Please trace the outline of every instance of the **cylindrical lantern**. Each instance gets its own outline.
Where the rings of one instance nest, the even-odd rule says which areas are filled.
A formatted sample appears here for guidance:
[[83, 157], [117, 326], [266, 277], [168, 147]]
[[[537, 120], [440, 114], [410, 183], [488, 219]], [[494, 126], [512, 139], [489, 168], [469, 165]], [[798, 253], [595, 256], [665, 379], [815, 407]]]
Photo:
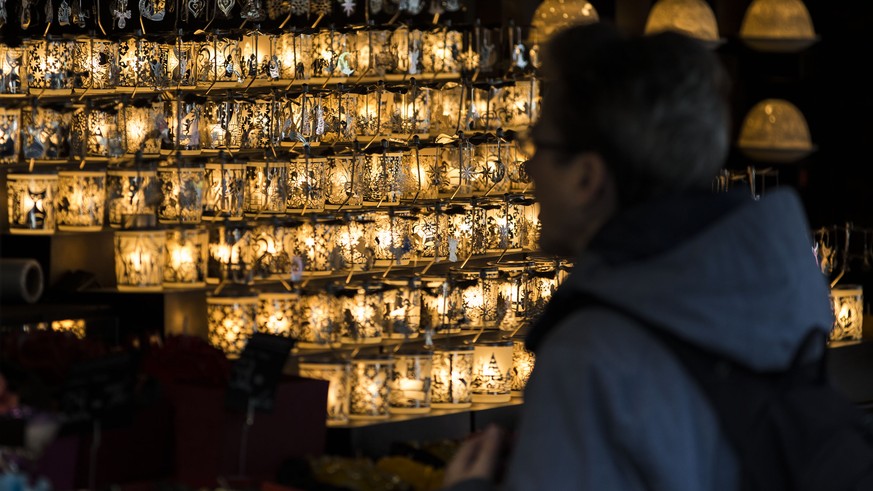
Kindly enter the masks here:
[[440, 167], [433, 170], [439, 173], [432, 176], [435, 181], [439, 182], [439, 197], [451, 199], [465, 197], [471, 197], [473, 193], [473, 182], [475, 175], [472, 158], [472, 146], [468, 141], [461, 139], [456, 143], [443, 147]]
[[68, 231], [98, 231], [103, 228], [105, 208], [106, 186], [106, 173], [102, 171], [60, 171], [58, 176], [57, 225], [59, 230]]
[[209, 255], [207, 269], [208, 273], [207, 282], [212, 283], [218, 283], [223, 280], [229, 280], [239, 283], [249, 283], [252, 272], [252, 263], [254, 262], [251, 245], [252, 241], [252, 231], [244, 224], [237, 222], [233, 222], [224, 225], [209, 227]]
[[239, 40], [229, 36], [213, 35], [207, 40], [200, 44], [197, 55], [197, 69], [196, 74], [199, 85], [207, 87], [217, 84], [224, 86], [233, 86], [243, 81], [244, 77], [242, 72], [241, 57], [239, 47]]
[[431, 408], [466, 408], [472, 406], [472, 396], [471, 387], [473, 375], [474, 350], [472, 346], [459, 345], [452, 347], [439, 347], [435, 349], [433, 358], [431, 394]]
[[372, 248], [373, 222], [368, 213], [359, 213], [349, 216], [339, 228], [336, 237], [337, 244], [340, 250], [345, 268], [357, 271], [366, 271], [372, 269], [375, 255]]
[[302, 267], [298, 260], [293, 257], [293, 247], [297, 237], [297, 224], [267, 223], [263, 222], [254, 227], [249, 248], [252, 272], [255, 279], [289, 279], [293, 281], [295, 276], [301, 273], [294, 268]]
[[277, 53], [280, 62], [281, 78], [286, 80], [297, 79], [303, 80], [310, 77], [313, 36], [312, 34], [300, 34], [287, 32], [280, 35], [278, 42]]
[[329, 97], [327, 105], [325, 109], [325, 127], [324, 140], [332, 143], [337, 142], [352, 142], [356, 140], [357, 125], [356, 121], [359, 95], [342, 91], [332, 93]]
[[246, 186], [244, 208], [246, 213], [254, 215], [269, 214], [285, 214], [286, 210], [287, 190], [287, 175], [288, 169], [286, 162], [251, 161], [246, 164], [245, 182]]
[[831, 298], [835, 321], [830, 336], [830, 341], [861, 340], [863, 332], [863, 288], [858, 285], [844, 285], [831, 288]]
[[207, 220], [239, 220], [244, 217], [245, 164], [223, 163], [216, 163], [212, 162], [205, 165], [205, 188], [203, 201], [204, 207], [203, 218]]
[[75, 112], [73, 118], [72, 144], [74, 155], [82, 157], [119, 157], [124, 153], [122, 132], [119, 126], [119, 112], [115, 110], [103, 110], [93, 109], [85, 112]]
[[449, 321], [463, 328], [476, 328], [486, 326], [493, 326], [497, 318], [498, 280], [498, 271], [496, 267], [489, 266], [466, 270], [454, 269], [450, 271], [451, 296], [449, 311]]
[[325, 30], [315, 35], [313, 44], [312, 77], [338, 77], [343, 78], [351, 76], [357, 70], [357, 60], [355, 56], [355, 34], [347, 34], [332, 30]]
[[393, 365], [393, 359], [389, 356], [375, 356], [352, 360], [351, 375], [351, 381], [350, 408], [349, 415], [351, 419], [386, 419], [389, 415], [389, 406], [390, 382]]
[[342, 257], [341, 248], [336, 239], [343, 224], [340, 220], [327, 217], [323, 218], [314, 218], [299, 225], [293, 241], [293, 247], [288, 247], [299, 263], [298, 267], [302, 267], [302, 273], [308, 275], [326, 275], [342, 266]]
[[[414, 245], [416, 249], [416, 254], [423, 258], [434, 258], [434, 260], [440, 260], [448, 257], [448, 251], [449, 237], [447, 237], [449, 226], [449, 216], [437, 207], [431, 207], [419, 211], [418, 215], [418, 219], [413, 225], [412, 233], [414, 238]], [[457, 244], [455, 244], [455, 255], [457, 255]]]
[[397, 53], [393, 48], [391, 40], [392, 31], [380, 29], [368, 29], [358, 31], [356, 40], [358, 69], [361, 74], [365, 73], [370, 75], [383, 76], [387, 73], [392, 73], [396, 71], [398, 62]]
[[210, 344], [221, 350], [230, 357], [237, 357], [243, 350], [248, 340], [256, 330], [256, 314], [258, 303], [258, 297], [252, 294], [247, 295], [223, 296], [208, 296], [206, 300], [207, 304], [208, 336]]
[[391, 338], [417, 338], [420, 332], [422, 309], [422, 303], [421, 278], [416, 276], [394, 277], [384, 280], [385, 288], [383, 295], [385, 323], [385, 334]]
[[435, 135], [443, 134], [454, 135], [460, 130], [464, 129], [462, 125], [464, 121], [462, 108], [462, 104], [465, 94], [464, 87], [456, 82], [447, 82], [438, 90], [433, 93], [432, 102], [432, 123], [430, 129], [431, 133]]
[[340, 346], [340, 330], [337, 313], [339, 302], [334, 294], [320, 288], [301, 292], [297, 347], [302, 349], [325, 348], [336, 348]]
[[496, 264], [498, 272], [497, 289], [497, 302], [496, 324], [500, 330], [515, 330], [526, 320], [527, 293], [526, 288], [526, 272], [529, 266], [528, 261], [506, 261]]
[[134, 154], [140, 150], [145, 155], [160, 154], [160, 137], [157, 126], [159, 119], [163, 117], [163, 103], [154, 103], [141, 107], [130, 105], [125, 105], [122, 110], [122, 123], [124, 140], [123, 146], [127, 154]]
[[297, 292], [285, 291], [281, 292], [262, 292], [258, 294], [259, 303], [256, 320], [258, 332], [289, 337], [298, 337], [296, 330], [299, 323], [300, 296]]
[[58, 174], [7, 174], [7, 183], [8, 207], [10, 232], [14, 234], [51, 234], [55, 232], [56, 218], [55, 204], [58, 191]]
[[111, 169], [107, 171], [107, 191], [106, 206], [108, 210], [109, 225], [113, 227], [121, 227], [126, 216], [131, 215], [152, 214], [156, 212], [156, 205], [159, 200], [160, 187], [155, 170], [133, 170]]
[[47, 107], [34, 107], [22, 110], [22, 153], [25, 159], [66, 159], [70, 154], [70, 136], [73, 120], [73, 113], [57, 111]]
[[73, 61], [74, 41], [66, 39], [52, 38], [45, 39], [30, 39], [24, 41], [26, 60], [28, 86], [31, 90], [38, 89], [71, 89], [73, 85], [72, 70], [74, 66]]
[[0, 163], [13, 163], [17, 161], [19, 157], [20, 143], [20, 129], [21, 125], [19, 109], [4, 108], [0, 108]]
[[362, 205], [365, 186], [363, 173], [367, 157], [363, 155], [330, 156], [327, 160], [325, 179], [325, 209], [339, 209], [357, 208]]
[[383, 285], [378, 282], [368, 282], [350, 285], [337, 292], [342, 326], [342, 342], [350, 344], [377, 344], [382, 341], [384, 328], [383, 303]]
[[421, 329], [431, 336], [435, 333], [454, 333], [459, 332], [459, 328], [451, 324], [448, 319], [450, 293], [449, 284], [444, 276], [436, 276], [432, 275], [421, 277], [421, 312], [420, 323]]
[[74, 83], [76, 88], [97, 89], [109, 89], [114, 88], [115, 80], [117, 53], [117, 45], [114, 41], [92, 38], [80, 38], [75, 41], [73, 59]]
[[528, 128], [538, 120], [540, 103], [539, 81], [535, 79], [528, 80], [518, 80], [512, 86], [506, 87], [502, 93], [499, 110], [502, 116], [503, 129], [522, 130]]
[[506, 150], [510, 145], [502, 143], [495, 143], [479, 144], [474, 147], [471, 165], [474, 170], [472, 185], [474, 194], [483, 195], [499, 196], [509, 191], [510, 183], [507, 174], [507, 165], [505, 161], [507, 154]]
[[391, 106], [392, 113], [390, 119], [392, 133], [404, 137], [411, 135], [419, 135], [423, 137], [429, 134], [431, 122], [431, 89], [419, 87], [413, 84], [409, 90], [393, 94], [393, 102]]
[[350, 394], [349, 390], [350, 378], [350, 363], [345, 361], [338, 361], [307, 358], [302, 358], [299, 364], [299, 376], [308, 378], [328, 381], [327, 412], [327, 425], [334, 425], [347, 424], [349, 417], [349, 410]]
[[312, 212], [323, 211], [325, 206], [324, 180], [327, 158], [300, 157], [291, 161], [288, 165], [287, 198], [286, 203], [288, 213], [303, 212]]
[[541, 227], [539, 217], [539, 203], [532, 200], [524, 199], [518, 203], [522, 208], [523, 219], [521, 223], [520, 233], [521, 239], [521, 246], [523, 250], [534, 251], [539, 250], [539, 239]]
[[433, 362], [433, 352], [420, 350], [418, 351], [403, 351], [395, 353], [389, 396], [389, 412], [396, 414], [417, 414], [430, 412], [431, 402], [431, 386]]
[[166, 231], [166, 243], [164, 256], [163, 287], [201, 287], [206, 285], [208, 258], [208, 231], [203, 228], [179, 228]]
[[168, 142], [164, 140], [163, 148], [180, 152], [184, 154], [197, 154], [201, 151], [200, 128], [201, 105], [197, 102], [179, 99], [169, 103], [170, 107], [168, 125]]
[[510, 378], [511, 397], [522, 397], [524, 389], [535, 365], [535, 356], [531, 351], [527, 350], [523, 339], [513, 339], [513, 351], [512, 370]]
[[164, 257], [166, 238], [166, 232], [162, 230], [119, 230], [114, 233], [115, 268], [118, 291], [161, 291], [163, 279]]
[[364, 204], [368, 206], [377, 206], [393, 204], [398, 204], [402, 193], [403, 184], [402, 179], [404, 175], [403, 170], [403, 153], [385, 152], [384, 153], [371, 155], [366, 164], [364, 172], [365, 186]]
[[474, 357], [471, 389], [473, 402], [488, 403], [494, 403], [509, 402], [511, 398], [510, 380], [513, 366], [513, 342], [509, 339], [499, 341], [486, 341], [477, 343], [474, 348]]
[[186, 87], [196, 85], [196, 77], [197, 43], [182, 41], [180, 37], [173, 43], [166, 46], [166, 50], [168, 55], [168, 62], [167, 71], [170, 87]]
[[433, 73], [456, 74], [460, 72], [459, 56], [462, 51], [463, 39], [461, 32], [440, 28], [442, 29], [436, 29], [425, 34], [424, 45], [424, 57], [423, 62], [425, 73]]
[[374, 218], [372, 244], [377, 266], [400, 265], [409, 264], [413, 252], [412, 231], [414, 223], [418, 218], [408, 210], [399, 210], [393, 209], [387, 212], [376, 212], [372, 214]]
[[240, 115], [236, 120], [239, 124], [239, 144], [235, 145], [236, 135], [232, 134], [230, 147], [237, 146], [244, 149], [264, 149], [280, 143], [275, 130], [274, 121], [278, 108], [270, 101], [259, 100], [254, 102], [241, 102], [236, 105]]
[[525, 306], [525, 312], [528, 322], [535, 320], [544, 310], [558, 286], [558, 266], [557, 261], [550, 259], [534, 259], [529, 263], [528, 268], [525, 274], [525, 291], [526, 295]]
[[203, 188], [205, 176], [205, 169], [201, 167], [168, 166], [157, 168], [157, 174], [163, 195], [162, 202], [158, 208], [158, 219], [163, 223], [199, 223], [202, 217], [203, 207]]
[[243, 77], [251, 79], [278, 80], [281, 74], [280, 60], [274, 53], [274, 44], [276, 37], [255, 31], [244, 36], [239, 44], [241, 56], [241, 65]]
[[25, 87], [24, 83], [26, 79], [24, 69], [24, 50], [20, 47], [11, 47], [6, 45], [0, 44], [0, 94], [20, 94]]
[[239, 102], [228, 99], [218, 100], [210, 99], [202, 106], [201, 117], [201, 148], [206, 149], [227, 149], [232, 150], [241, 148], [243, 138], [243, 131], [245, 123], [242, 119], [242, 109], [247, 103]]
[[483, 214], [483, 210], [466, 204], [462, 205], [452, 205], [445, 208], [444, 212], [447, 222], [445, 232], [445, 237], [441, 239], [441, 248], [438, 252], [441, 257], [446, 258], [451, 262], [463, 261], [475, 254], [482, 254], [486, 253], [485, 244], [484, 220], [478, 219]]
[[410, 30], [405, 26], [401, 26], [393, 32], [393, 42], [397, 46], [398, 66], [397, 68], [398, 72], [410, 75], [417, 75], [421, 74], [424, 68], [423, 61], [424, 34], [421, 30], [414, 29]]
[[169, 52], [169, 46], [155, 41], [151, 41], [140, 38], [130, 38], [121, 40], [118, 44], [117, 78], [116, 84], [119, 89], [130, 90], [137, 88], [161, 88], [167, 86], [168, 79], [167, 72]]
[[404, 183], [401, 198], [413, 200], [431, 200], [438, 198], [438, 185], [432, 178], [434, 174], [439, 175], [440, 155], [440, 149], [435, 147], [419, 148], [414, 148], [409, 152], [404, 153]]
[[389, 122], [390, 116], [391, 94], [379, 87], [362, 95], [357, 98], [358, 103], [356, 120], [358, 139], [369, 141], [378, 136], [383, 136], [387, 138], [390, 134], [390, 126]]

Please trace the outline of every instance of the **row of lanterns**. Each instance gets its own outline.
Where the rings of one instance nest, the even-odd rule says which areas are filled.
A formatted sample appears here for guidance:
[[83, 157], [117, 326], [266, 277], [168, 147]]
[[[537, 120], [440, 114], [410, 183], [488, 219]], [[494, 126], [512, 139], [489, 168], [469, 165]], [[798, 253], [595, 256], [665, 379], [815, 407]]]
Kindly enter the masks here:
[[539, 258], [463, 269], [454, 268], [444, 275], [403, 274], [384, 279], [373, 278], [343, 283], [330, 283], [325, 287], [277, 291], [230, 288], [227, 292], [208, 296], [206, 300], [210, 342], [230, 356], [239, 355], [251, 335], [256, 332], [292, 337], [298, 340], [297, 347], [327, 349], [348, 345], [376, 345], [387, 339], [417, 339], [423, 336], [426, 344], [430, 344], [435, 334], [457, 334], [470, 329], [518, 330], [540, 314], [553, 293], [573, 266], [569, 263], [547, 258]]
[[[425, 202], [479, 197], [483, 203], [492, 203], [487, 198], [528, 191], [530, 187], [521, 156], [514, 145], [504, 142], [474, 144], [460, 139], [456, 144], [389, 152], [386, 147], [382, 153], [341, 155], [326, 157], [301, 157], [288, 160], [252, 160], [245, 164], [216, 162], [199, 165], [163, 165], [156, 168], [92, 170], [66, 170], [50, 173], [13, 172], [6, 175], [10, 232], [21, 234], [51, 234], [56, 231], [95, 231], [107, 226], [122, 228], [125, 216], [151, 214], [163, 223], [199, 224], [203, 220], [241, 220], [247, 217], [282, 217], [314, 212], [395, 206], [403, 202]], [[515, 198], [516, 203], [526, 202], [521, 198]]]
[[438, 347], [431, 350], [402, 350], [391, 355], [363, 356], [349, 360], [302, 358], [299, 365], [299, 372], [301, 376], [329, 381], [327, 408], [327, 422], [332, 425], [348, 423], [349, 419], [384, 419], [393, 414], [422, 414], [434, 409], [467, 408], [474, 403], [508, 403], [512, 397], [521, 397], [535, 362], [534, 356], [519, 339], [506, 339], [472, 344]]
[[236, 99], [232, 97], [183, 97], [167, 102], [137, 102], [119, 104], [114, 101], [100, 106], [95, 103], [65, 109], [48, 106], [0, 109], [0, 163], [14, 163], [20, 159], [117, 158], [139, 152], [149, 155], [179, 151], [187, 155], [212, 152], [294, 147], [305, 141], [311, 145], [362, 142], [370, 143], [379, 138], [402, 138], [453, 135], [460, 131], [479, 132], [527, 128], [539, 115], [539, 84], [531, 78], [499, 85], [478, 86], [448, 82], [437, 88], [419, 86], [413, 81], [401, 87], [387, 87], [383, 85], [357, 86], [355, 93], [341, 87], [335, 90], [310, 90], [285, 96], [274, 95], [256, 100]]
[[488, 30], [463, 32], [442, 27], [429, 30], [412, 29], [404, 26], [394, 29], [364, 29], [345, 32], [326, 30], [313, 33], [285, 33], [276, 35], [253, 31], [239, 35], [211, 34], [201, 41], [188, 41], [178, 38], [167, 41], [138, 37], [130, 37], [119, 41], [89, 37], [71, 38], [55, 37], [26, 39], [21, 47], [0, 45], [0, 94], [37, 93], [45, 89], [58, 90], [87, 89], [156, 89], [194, 87], [244, 87], [253, 82], [284, 82], [328, 77], [342, 79], [366, 76], [380, 77], [393, 74], [411, 76], [432, 75], [458, 75], [462, 71], [490, 71], [497, 62], [496, 36]]

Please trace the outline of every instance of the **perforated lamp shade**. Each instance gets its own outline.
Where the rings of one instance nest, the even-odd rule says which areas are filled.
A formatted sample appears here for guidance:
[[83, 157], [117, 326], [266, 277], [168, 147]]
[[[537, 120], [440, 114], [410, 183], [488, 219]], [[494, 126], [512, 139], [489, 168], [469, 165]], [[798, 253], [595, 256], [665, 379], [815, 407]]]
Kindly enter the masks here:
[[541, 38], [539, 41], [545, 41], [559, 30], [577, 24], [587, 24], [599, 21], [599, 16], [596, 10], [588, 0], [545, 0], [536, 10], [533, 16], [532, 25]]
[[660, 0], [653, 5], [648, 17], [645, 28], [645, 34], [654, 34], [665, 31], [676, 31], [697, 38], [712, 46], [720, 43], [718, 28], [715, 16], [710, 6], [703, 0]]
[[810, 15], [805, 5], [799, 0], [754, 0], [747, 9], [743, 19], [739, 34], [742, 41], [751, 48], [762, 51], [777, 52], [795, 52], [806, 48], [817, 41]]
[[751, 159], [770, 162], [787, 163], [796, 161], [806, 156], [814, 150], [806, 120], [802, 113], [794, 104], [782, 99], [766, 99], [756, 104], [746, 115], [738, 139], [738, 148]]

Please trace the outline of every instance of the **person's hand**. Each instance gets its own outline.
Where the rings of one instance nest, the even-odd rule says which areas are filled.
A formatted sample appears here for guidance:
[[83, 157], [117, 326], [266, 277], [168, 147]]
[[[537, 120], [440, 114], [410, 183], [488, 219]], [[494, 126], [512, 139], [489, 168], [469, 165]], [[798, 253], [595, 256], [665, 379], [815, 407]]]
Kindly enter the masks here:
[[461, 445], [447, 466], [443, 483], [444, 487], [450, 487], [462, 481], [475, 478], [493, 479], [495, 471], [499, 462], [502, 435], [500, 430], [497, 426], [491, 425], [482, 432], [474, 434]]

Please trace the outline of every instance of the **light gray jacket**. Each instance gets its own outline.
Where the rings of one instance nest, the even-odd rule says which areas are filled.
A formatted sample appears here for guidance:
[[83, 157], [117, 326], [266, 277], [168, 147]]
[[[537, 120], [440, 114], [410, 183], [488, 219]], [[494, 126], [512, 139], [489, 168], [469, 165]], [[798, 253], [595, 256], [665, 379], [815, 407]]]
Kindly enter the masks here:
[[[738, 489], [738, 467], [730, 446], [721, 433], [713, 409], [683, 368], [659, 340], [630, 318], [602, 306], [577, 310], [550, 330], [538, 347], [535, 368], [525, 392], [525, 399], [511, 457], [501, 489], [523, 491], [593, 490], [710, 491]], [[778, 190], [757, 201], [744, 202], [665, 250], [638, 260], [608, 261], [601, 253], [589, 252], [577, 261], [574, 271], [559, 290], [565, 294], [573, 290], [593, 295], [672, 331], [681, 338], [710, 348], [756, 369], [786, 368], [805, 334], [812, 328], [829, 329], [832, 321], [827, 282], [815, 262], [803, 207], [792, 190]], [[451, 491], [490, 489], [491, 483], [473, 479], [456, 485]]]

